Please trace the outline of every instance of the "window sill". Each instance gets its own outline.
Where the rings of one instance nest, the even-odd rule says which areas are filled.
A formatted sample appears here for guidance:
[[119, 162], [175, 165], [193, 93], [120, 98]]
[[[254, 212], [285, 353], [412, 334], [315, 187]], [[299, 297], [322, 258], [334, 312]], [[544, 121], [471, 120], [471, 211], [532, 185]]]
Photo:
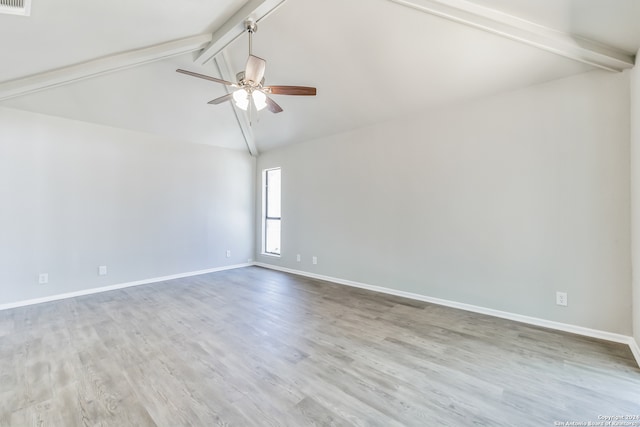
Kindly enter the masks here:
[[270, 253], [266, 253], [264, 252], [260, 254], [263, 256], [278, 258], [281, 258], [281, 255]]

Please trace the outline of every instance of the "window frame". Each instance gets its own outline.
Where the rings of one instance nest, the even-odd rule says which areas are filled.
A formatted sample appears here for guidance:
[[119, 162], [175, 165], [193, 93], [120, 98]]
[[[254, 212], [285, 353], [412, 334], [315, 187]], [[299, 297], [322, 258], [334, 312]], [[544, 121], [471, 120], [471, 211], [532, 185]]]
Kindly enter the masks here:
[[[280, 257], [282, 252], [281, 243], [281, 235], [282, 213], [277, 217], [273, 216], [269, 216], [269, 172], [280, 170], [280, 199], [281, 197], [281, 193], [282, 171], [281, 167], [275, 167], [273, 168], [264, 169], [263, 174], [264, 189], [263, 192], [263, 214], [262, 218], [263, 228], [263, 237], [262, 254], [264, 255]], [[267, 221], [279, 221], [280, 225], [280, 243], [279, 252], [270, 252], [267, 250], [268, 244]]]

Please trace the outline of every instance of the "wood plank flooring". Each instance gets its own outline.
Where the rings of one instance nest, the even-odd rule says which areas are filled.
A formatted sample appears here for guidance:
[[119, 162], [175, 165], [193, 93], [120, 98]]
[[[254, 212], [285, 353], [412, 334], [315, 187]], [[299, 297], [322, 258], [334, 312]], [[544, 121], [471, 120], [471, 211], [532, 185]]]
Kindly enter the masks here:
[[599, 416], [640, 416], [640, 371], [626, 346], [526, 325], [444, 307], [351, 288], [255, 267], [250, 267], [4, 311], [0, 311], [0, 426], [385, 426], [552, 426], [556, 422], [597, 422]]

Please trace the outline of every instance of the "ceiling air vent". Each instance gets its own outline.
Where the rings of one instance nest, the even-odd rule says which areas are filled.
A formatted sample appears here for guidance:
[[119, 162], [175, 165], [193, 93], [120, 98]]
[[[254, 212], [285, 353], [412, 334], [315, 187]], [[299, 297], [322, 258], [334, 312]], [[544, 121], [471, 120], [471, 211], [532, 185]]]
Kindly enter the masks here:
[[11, 14], [29, 16], [30, 12], [31, 0], [0, 0], [0, 13], [7, 14]]

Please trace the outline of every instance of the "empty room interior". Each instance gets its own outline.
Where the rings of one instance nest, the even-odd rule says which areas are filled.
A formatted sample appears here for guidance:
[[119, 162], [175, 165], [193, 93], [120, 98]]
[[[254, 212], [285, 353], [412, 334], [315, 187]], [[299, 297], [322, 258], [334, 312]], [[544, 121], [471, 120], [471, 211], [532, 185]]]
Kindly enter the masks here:
[[217, 0], [108, 2], [0, 0], [0, 426], [479, 426], [640, 425], [640, 69], [635, 65], [640, 46], [640, 0]]

